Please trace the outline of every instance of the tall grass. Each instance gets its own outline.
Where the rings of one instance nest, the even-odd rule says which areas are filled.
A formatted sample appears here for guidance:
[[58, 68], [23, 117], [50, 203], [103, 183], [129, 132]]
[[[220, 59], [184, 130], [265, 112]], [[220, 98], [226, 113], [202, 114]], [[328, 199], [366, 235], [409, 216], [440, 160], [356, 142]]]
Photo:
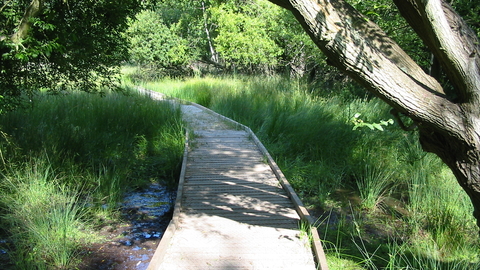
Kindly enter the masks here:
[[12, 261], [17, 262], [17, 269], [69, 269], [74, 267], [80, 246], [88, 243], [92, 225], [117, 216], [118, 203], [122, 200], [125, 191], [141, 188], [152, 182], [161, 182], [173, 187], [176, 181], [183, 151], [184, 135], [179, 108], [167, 102], [152, 101], [149, 97], [132, 92], [110, 93], [103, 96], [80, 93], [53, 96], [45, 94], [37, 96], [31, 107], [0, 115], [1, 130], [6, 134], [1, 142], [3, 159], [0, 182], [0, 225], [14, 245]]
[[1, 205], [5, 212], [2, 218], [2, 225], [8, 228], [16, 248], [13, 259], [19, 269], [41, 269], [66, 268], [74, 262], [79, 245], [79, 239], [88, 239], [86, 231], [82, 231], [83, 224], [81, 220], [86, 213], [79, 191], [62, 184], [63, 179], [56, 175], [51, 166], [45, 163], [45, 159], [34, 158], [19, 171], [15, 170], [3, 180], [3, 195], [0, 200]]
[[389, 189], [393, 183], [393, 171], [383, 169], [381, 164], [366, 164], [364, 170], [360, 172], [360, 175], [356, 177], [356, 182], [361, 200], [362, 200], [361, 205], [368, 210], [374, 210], [378, 208], [383, 198], [390, 194], [387, 194]]
[[[405, 132], [395, 126], [387, 126], [383, 132], [366, 128], [353, 129], [352, 117], [359, 112], [364, 123], [376, 123], [391, 118], [388, 105], [375, 99], [346, 98], [321, 94], [321, 89], [312, 95], [309, 86], [298, 81], [275, 77], [267, 78], [238, 77], [234, 78], [199, 78], [183, 81], [169, 80], [145, 83], [147, 88], [199, 103], [208, 96], [208, 101], [203, 104], [252, 128], [269, 150], [305, 203], [314, 211], [321, 214], [322, 219], [329, 222], [320, 222], [328, 252], [327, 257], [333, 260], [339, 269], [349, 265], [354, 269], [471, 269], [479, 263], [479, 242], [469, 200], [456, 182], [452, 174], [436, 156], [424, 153], [418, 143], [417, 134]], [[331, 218], [324, 218], [330, 213]]]

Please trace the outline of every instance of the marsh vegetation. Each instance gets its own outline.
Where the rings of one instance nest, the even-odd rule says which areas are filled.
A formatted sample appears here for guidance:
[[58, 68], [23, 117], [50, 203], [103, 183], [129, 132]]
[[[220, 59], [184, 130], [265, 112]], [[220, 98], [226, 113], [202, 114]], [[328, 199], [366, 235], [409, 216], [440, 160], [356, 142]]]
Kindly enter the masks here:
[[126, 192], [144, 188], [155, 182], [174, 189], [183, 151], [184, 135], [179, 109], [168, 103], [155, 101], [146, 96], [128, 90], [124, 93], [107, 93], [104, 97], [85, 93], [73, 93], [66, 95], [53, 95], [41, 94], [34, 99], [32, 105], [0, 116], [2, 131], [0, 194], [0, 237], [3, 241], [0, 249], [9, 256], [16, 269], [73, 269], [82, 259], [82, 250], [93, 243], [102, 241], [99, 231], [106, 223], [112, 225], [122, 222], [120, 205]]

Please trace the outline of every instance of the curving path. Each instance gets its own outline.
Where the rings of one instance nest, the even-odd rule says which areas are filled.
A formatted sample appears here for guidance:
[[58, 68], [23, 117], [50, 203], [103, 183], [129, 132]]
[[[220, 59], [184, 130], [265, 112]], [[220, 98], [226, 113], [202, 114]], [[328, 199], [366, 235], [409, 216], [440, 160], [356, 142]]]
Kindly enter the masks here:
[[[290, 269], [294, 270], [309, 269], [326, 269], [326, 265], [319, 241], [314, 242], [313, 252], [308, 237], [300, 229], [301, 220], [306, 212], [296, 196], [285, 190], [278, 177], [277, 167], [269, 162], [271, 158], [255, 136], [249, 129], [198, 105], [181, 105], [184, 118], [189, 130], [189, 139], [185, 153], [174, 216], [149, 265], [149, 270], [258, 269]], [[318, 265], [313, 259], [316, 254]]]

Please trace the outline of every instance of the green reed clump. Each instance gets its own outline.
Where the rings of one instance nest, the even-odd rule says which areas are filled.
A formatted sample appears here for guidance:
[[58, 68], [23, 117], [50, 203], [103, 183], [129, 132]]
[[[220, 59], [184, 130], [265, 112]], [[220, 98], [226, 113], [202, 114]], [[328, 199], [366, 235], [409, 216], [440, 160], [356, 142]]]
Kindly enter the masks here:
[[20, 165], [8, 173], [2, 180], [0, 187], [2, 194], [0, 198], [0, 205], [3, 213], [0, 223], [9, 233], [15, 248], [12, 259], [18, 269], [65, 269], [72, 265], [78, 257], [79, 239], [89, 239], [88, 233], [84, 230], [87, 225], [81, 219], [86, 216], [85, 204], [81, 200], [79, 190], [69, 187], [63, 183], [68, 176], [58, 176], [51, 166], [43, 158], [32, 158], [31, 160]]
[[184, 146], [184, 132], [179, 108], [167, 102], [155, 101], [144, 95], [128, 91], [124, 93], [108, 93], [104, 96], [81, 93], [54, 96], [45, 94], [37, 96], [30, 107], [17, 110], [0, 116], [0, 125], [5, 135], [1, 141], [2, 159], [0, 186], [0, 220], [3, 231], [14, 243], [12, 261], [21, 262], [18, 269], [33, 269], [72, 268], [78, 253], [78, 247], [88, 240], [87, 233], [92, 224], [100, 222], [106, 215], [110, 218], [114, 216], [125, 191], [140, 188], [152, 182], [161, 182], [174, 187], [178, 175]]

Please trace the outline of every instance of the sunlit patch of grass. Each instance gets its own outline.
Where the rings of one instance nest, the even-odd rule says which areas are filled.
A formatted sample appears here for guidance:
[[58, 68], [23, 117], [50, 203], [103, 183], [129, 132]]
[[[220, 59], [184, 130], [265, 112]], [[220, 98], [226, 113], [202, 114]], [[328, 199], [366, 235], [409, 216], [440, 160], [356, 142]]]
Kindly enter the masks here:
[[326, 258], [329, 269], [334, 270], [361, 270], [366, 269], [362, 267], [357, 263], [351, 260], [344, 258], [338, 254], [333, 253], [327, 253]]

